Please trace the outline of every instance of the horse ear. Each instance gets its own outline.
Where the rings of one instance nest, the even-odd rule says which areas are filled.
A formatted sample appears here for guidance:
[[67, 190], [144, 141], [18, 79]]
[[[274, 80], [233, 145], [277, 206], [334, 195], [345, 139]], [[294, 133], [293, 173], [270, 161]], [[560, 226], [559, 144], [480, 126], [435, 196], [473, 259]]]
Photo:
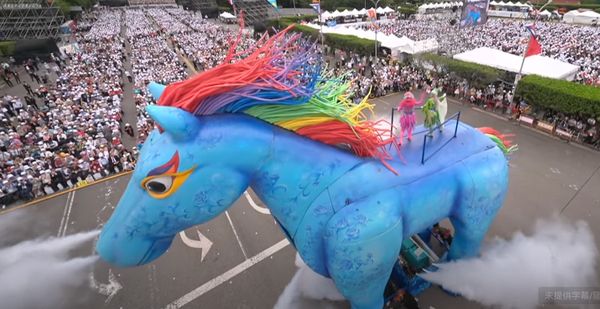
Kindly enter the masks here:
[[158, 101], [160, 97], [164, 91], [166, 87], [167, 86], [154, 82], [150, 82], [152, 83], [148, 84], [147, 88], [155, 101]]
[[178, 139], [189, 139], [196, 135], [199, 128], [199, 121], [194, 115], [182, 109], [174, 107], [154, 105], [147, 105], [146, 110], [152, 119], [166, 132], [172, 135]]

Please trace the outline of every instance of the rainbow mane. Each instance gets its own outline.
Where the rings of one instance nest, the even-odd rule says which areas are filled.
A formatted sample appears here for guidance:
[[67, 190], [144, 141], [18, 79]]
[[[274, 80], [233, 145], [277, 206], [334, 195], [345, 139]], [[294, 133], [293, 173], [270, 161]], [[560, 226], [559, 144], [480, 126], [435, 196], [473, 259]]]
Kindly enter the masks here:
[[508, 137], [513, 136], [511, 135], [503, 134], [496, 130], [492, 128], [488, 127], [479, 127], [478, 130], [492, 140], [501, 150], [505, 155], [509, 155], [513, 153], [518, 150], [518, 145], [512, 143], [512, 141], [508, 140]]
[[264, 35], [252, 50], [234, 53], [238, 41], [233, 42], [225, 61], [221, 64], [187, 80], [168, 85], [159, 100], [158, 105], [179, 107], [196, 115], [208, 115], [220, 113], [244, 113], [255, 117], [320, 142], [332, 145], [345, 145], [355, 154], [362, 157], [372, 157], [380, 159], [385, 166], [395, 172], [385, 161], [391, 158], [383, 146], [392, 143], [393, 139], [383, 137], [387, 130], [377, 128], [378, 123], [367, 120], [364, 110], [372, 110], [373, 106], [364, 99], [356, 105], [349, 98], [349, 91], [351, 83], [322, 72], [322, 60], [314, 44], [301, 38], [300, 34], [288, 34], [291, 26], [269, 38]]

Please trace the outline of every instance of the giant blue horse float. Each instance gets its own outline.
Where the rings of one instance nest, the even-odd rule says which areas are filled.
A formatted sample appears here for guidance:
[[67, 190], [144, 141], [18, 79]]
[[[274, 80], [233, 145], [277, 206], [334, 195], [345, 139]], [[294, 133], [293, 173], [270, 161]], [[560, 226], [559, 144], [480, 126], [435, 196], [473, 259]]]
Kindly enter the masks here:
[[235, 53], [235, 43], [222, 65], [167, 87], [152, 83], [149, 88], [159, 104], [146, 107], [156, 127], [144, 143], [134, 173], [115, 211], [104, 227], [96, 248], [103, 259], [117, 266], [139, 266], [155, 260], [167, 250], [178, 232], [209, 221], [225, 211], [250, 187], [268, 207], [283, 231], [308, 266], [321, 275], [331, 278], [354, 309], [382, 308], [384, 288], [399, 254], [403, 239], [424, 230], [445, 218], [450, 218], [455, 230], [455, 237], [448, 254], [450, 260], [472, 257], [478, 254], [484, 236], [503, 202], [508, 185], [508, 166], [504, 151], [506, 144], [497, 136], [492, 136], [459, 122], [455, 138], [453, 130], [444, 130], [428, 140], [428, 147], [434, 148], [446, 144], [442, 151], [423, 164], [421, 158], [422, 143], [413, 141], [397, 148], [392, 136], [384, 136], [377, 123], [366, 120], [365, 114], [372, 106], [364, 100], [354, 105], [347, 97], [350, 83], [323, 73], [321, 59], [313, 44], [286, 30], [259, 41], [254, 49]]

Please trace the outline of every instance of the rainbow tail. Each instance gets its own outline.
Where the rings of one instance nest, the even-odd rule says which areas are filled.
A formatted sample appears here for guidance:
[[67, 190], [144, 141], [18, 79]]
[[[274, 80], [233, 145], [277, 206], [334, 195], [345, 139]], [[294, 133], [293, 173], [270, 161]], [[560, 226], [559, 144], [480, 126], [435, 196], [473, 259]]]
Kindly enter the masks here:
[[502, 151], [505, 155], [509, 155], [518, 150], [518, 145], [514, 144], [509, 140], [507, 138], [513, 135], [508, 135], [502, 134], [498, 131], [492, 128], [488, 127], [482, 127], [477, 129], [487, 136], [496, 143], [496, 144]]

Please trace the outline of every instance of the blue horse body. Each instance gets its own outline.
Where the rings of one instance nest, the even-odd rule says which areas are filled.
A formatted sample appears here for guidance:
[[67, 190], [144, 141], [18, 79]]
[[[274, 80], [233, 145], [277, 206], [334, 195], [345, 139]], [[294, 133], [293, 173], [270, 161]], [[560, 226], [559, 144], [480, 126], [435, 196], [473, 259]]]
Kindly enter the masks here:
[[[457, 137], [453, 139], [451, 130], [444, 130], [428, 141], [427, 149], [431, 151], [452, 139], [440, 152], [421, 165], [422, 143], [415, 141], [402, 146], [401, 155], [393, 151], [393, 159], [387, 162], [400, 173], [395, 175], [376, 159], [358, 157], [344, 150], [317, 142], [246, 115], [232, 114], [197, 117], [175, 108], [153, 106], [148, 111], [166, 132], [153, 131], [142, 149], [138, 165], [124, 196], [112, 217], [104, 229], [98, 244], [98, 251], [105, 260], [121, 265], [139, 265], [155, 259], [167, 249], [177, 232], [212, 219], [224, 211], [250, 186], [269, 208], [306, 263], [316, 272], [332, 278], [340, 291], [351, 303], [354, 308], [381, 308], [383, 304], [383, 290], [400, 250], [402, 239], [422, 231], [449, 216], [456, 230], [449, 257], [457, 259], [476, 255], [485, 234], [504, 198], [508, 180], [508, 166], [503, 154], [489, 138], [463, 123], [459, 124]], [[168, 161], [177, 150], [180, 159], [179, 171], [194, 169], [189, 177], [173, 195], [157, 201], [148, 196], [140, 184], [149, 171]]]

